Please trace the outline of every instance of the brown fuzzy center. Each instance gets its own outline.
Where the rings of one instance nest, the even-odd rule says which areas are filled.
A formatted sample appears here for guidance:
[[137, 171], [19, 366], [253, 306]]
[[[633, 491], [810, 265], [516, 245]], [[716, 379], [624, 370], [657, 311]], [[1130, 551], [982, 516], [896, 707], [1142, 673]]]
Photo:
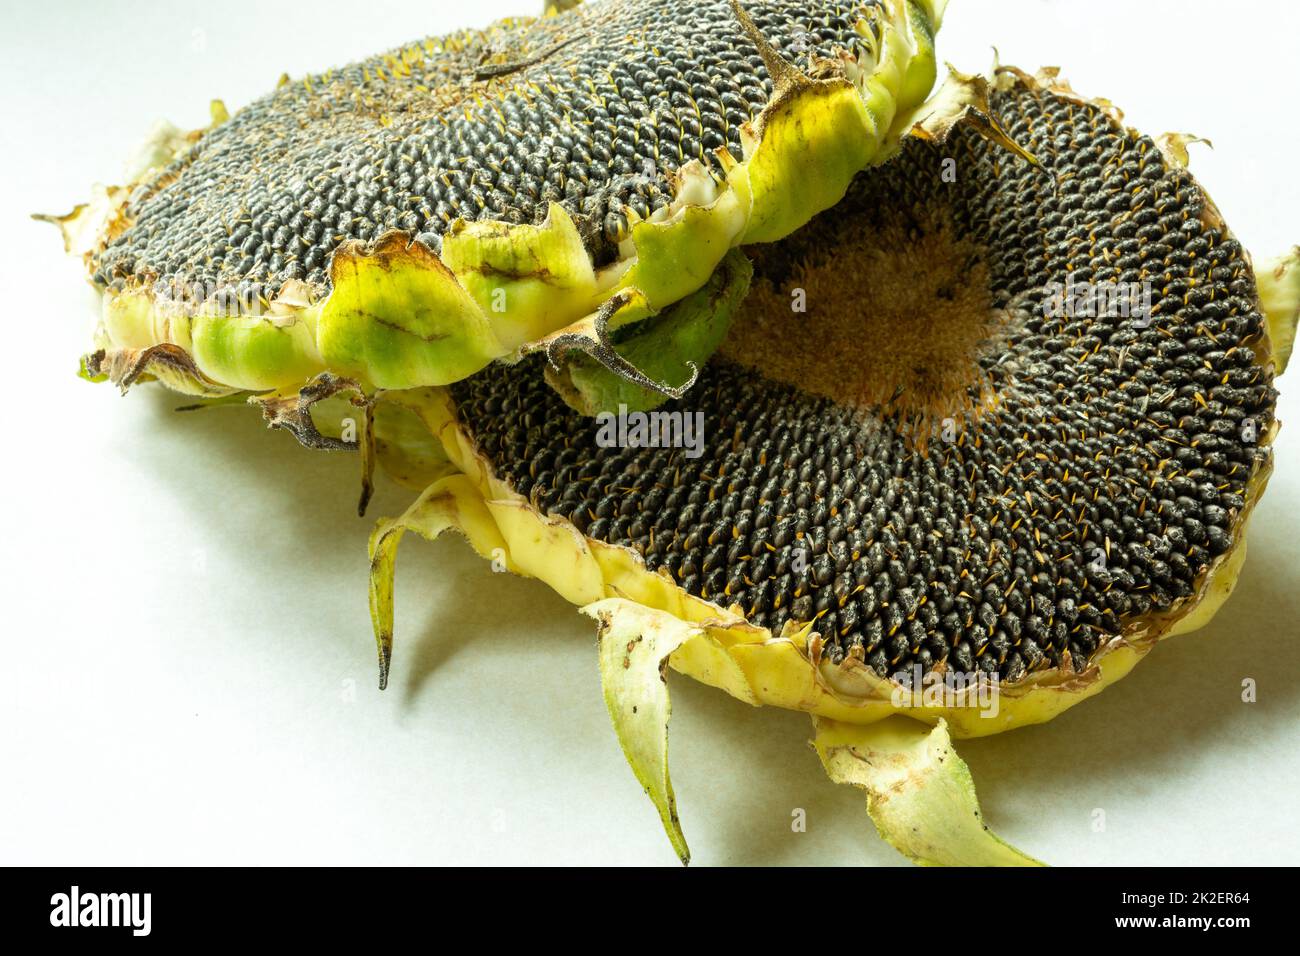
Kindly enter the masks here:
[[787, 242], [749, 249], [755, 261], [755, 283], [721, 351], [738, 364], [762, 370], [764, 375], [842, 404], [896, 415], [918, 434], [927, 434], [947, 418], [970, 413], [988, 396], [978, 357], [995, 343], [1005, 315], [993, 306], [989, 265], [975, 241], [957, 235], [948, 217], [936, 212], [916, 217], [890, 217], [872, 228], [842, 229], [815, 222]]

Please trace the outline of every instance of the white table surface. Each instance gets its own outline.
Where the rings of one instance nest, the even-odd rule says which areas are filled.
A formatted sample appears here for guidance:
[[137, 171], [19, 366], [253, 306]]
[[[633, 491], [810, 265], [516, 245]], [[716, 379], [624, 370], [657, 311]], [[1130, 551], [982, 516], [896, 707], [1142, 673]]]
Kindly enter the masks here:
[[[50, 227], [26, 220], [29, 211], [62, 212], [85, 197], [92, 181], [113, 181], [156, 117], [199, 127], [215, 95], [234, 109], [272, 86], [283, 70], [296, 76], [418, 37], [533, 9], [535, 0], [450, 3], [17, 3], [7, 0], [0, 46], [0, 174], [6, 447], [0, 481], [0, 863], [85, 864], [603, 863], [676, 865], [653, 810], [625, 765], [602, 707], [591, 626], [541, 583], [494, 574], [458, 539], [407, 542], [400, 565], [397, 648], [391, 689], [378, 693], [366, 600], [366, 521], [355, 517], [356, 458], [306, 451], [241, 408], [174, 415], [177, 397], [144, 387], [124, 399], [73, 375], [93, 323], [92, 296]], [[1300, 383], [1284, 382], [1276, 474], [1249, 532], [1249, 557], [1236, 594], [1210, 628], [1159, 647], [1128, 679], [1048, 725], [963, 745], [991, 825], [1022, 848], [1053, 863], [1298, 863], [1298, 755]], [[1213, 139], [1215, 151], [1193, 146], [1193, 167], [1247, 247], [1268, 255], [1300, 240], [1295, 64], [1300, 8], [1290, 3], [953, 1], [939, 53], [965, 70], [984, 69], [995, 43], [1008, 64], [1060, 64], [1079, 91], [1111, 98], [1145, 131], [1188, 130]], [[673, 679], [672, 766], [682, 818], [698, 864], [901, 864], [873, 832], [857, 792], [830, 784], [808, 745], [808, 718], [774, 709], [755, 710], [679, 676]], [[399, 513], [411, 495], [383, 481], [370, 515]], [[1240, 702], [1242, 678], [1258, 680], [1258, 703]], [[791, 833], [792, 809], [807, 811], [807, 833]], [[1092, 828], [1096, 808], [1106, 811], [1105, 832]]]

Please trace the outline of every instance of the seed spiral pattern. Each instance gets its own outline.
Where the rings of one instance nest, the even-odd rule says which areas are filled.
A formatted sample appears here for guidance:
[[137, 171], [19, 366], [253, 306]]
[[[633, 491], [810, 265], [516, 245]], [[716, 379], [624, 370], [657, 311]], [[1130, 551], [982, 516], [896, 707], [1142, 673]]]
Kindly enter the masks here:
[[[1177, 608], [1213, 560], [1231, 548], [1250, 480], [1270, 452], [1258, 442], [1271, 425], [1275, 400], [1271, 365], [1257, 361], [1262, 326], [1249, 260], [1207, 211], [1207, 199], [1186, 171], [1169, 165], [1153, 141], [1126, 130], [1100, 108], [1020, 84], [993, 97], [993, 110], [1006, 130], [1043, 162], [1038, 172], [963, 129], [944, 147], [911, 141], [893, 163], [860, 176], [845, 201], [758, 258], [757, 282], [780, 282], [792, 259], [831, 249], [838, 231], [871, 230], [878, 219], [912, 209], [919, 224], [940, 208], [954, 229], [981, 249], [1004, 328], [996, 345], [977, 356], [984, 379], [971, 393], [997, 397], [963, 416], [955, 439], [917, 442], [904, 415], [888, 404], [866, 409], [811, 395], [730, 360], [714, 359], [690, 394], [661, 410], [704, 414], [703, 454], [691, 459], [682, 448], [599, 447], [597, 423], [571, 412], [544, 383], [538, 367], [491, 368], [450, 388], [463, 423], [498, 476], [544, 511], [568, 520], [589, 537], [634, 548], [650, 569], [666, 569], [686, 592], [742, 610], [751, 621], [778, 631], [787, 621], [815, 621], [832, 661], [858, 655], [880, 675], [939, 665], [1016, 681], [1037, 670], [1086, 666], [1099, 647], [1137, 618]], [[1150, 325], [1117, 315], [1051, 314], [1041, 306], [1051, 282], [1151, 282]], [[943, 157], [957, 159], [957, 182], [941, 178]], [[854, 282], [854, 263], [838, 261], [844, 282]], [[792, 343], [799, 343], [798, 316], [792, 316]]]

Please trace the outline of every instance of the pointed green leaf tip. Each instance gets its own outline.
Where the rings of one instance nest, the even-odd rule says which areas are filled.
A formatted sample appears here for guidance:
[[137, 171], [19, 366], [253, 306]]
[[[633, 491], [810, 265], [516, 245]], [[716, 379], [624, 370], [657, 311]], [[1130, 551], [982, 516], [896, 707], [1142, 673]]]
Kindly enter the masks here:
[[[370, 609], [379, 658], [379, 688], [386, 689], [390, 672], [393, 646], [395, 564], [399, 544], [406, 531], [414, 531], [428, 540], [434, 540], [447, 530], [464, 531], [467, 527], [488, 528], [493, 526], [486, 505], [468, 477], [461, 474], [454, 474], [436, 480], [399, 518], [381, 520], [372, 533], [369, 544], [370, 570]], [[498, 535], [488, 541], [489, 547], [505, 547]]]
[[867, 810], [882, 838], [915, 863], [930, 866], [1040, 866], [1044, 865], [1001, 840], [984, 824], [969, 769], [954, 750], [944, 720], [932, 728], [905, 716], [893, 716], [872, 724], [854, 725], [816, 717], [814, 746], [831, 780], [856, 786], [867, 792]]
[[667, 763], [668, 725], [671, 709], [666, 680], [668, 657], [687, 640], [701, 633], [700, 629], [661, 612], [635, 606], [615, 597], [588, 605], [581, 610], [598, 622], [599, 663], [605, 701], [620, 745], [634, 773], [658, 811], [669, 840], [683, 864], [689, 864], [690, 854], [679, 820]]

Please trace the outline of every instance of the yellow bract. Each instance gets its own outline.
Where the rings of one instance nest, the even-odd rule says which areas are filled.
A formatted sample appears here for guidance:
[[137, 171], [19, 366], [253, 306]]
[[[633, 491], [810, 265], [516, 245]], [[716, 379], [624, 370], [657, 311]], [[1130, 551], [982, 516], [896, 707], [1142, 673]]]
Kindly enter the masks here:
[[867, 792], [867, 809], [882, 838], [914, 862], [928, 866], [1039, 866], [1043, 865], [1001, 840], [984, 823], [969, 770], [954, 750], [943, 720], [931, 730], [897, 716], [866, 727], [814, 718], [814, 747], [833, 782], [850, 784]]

